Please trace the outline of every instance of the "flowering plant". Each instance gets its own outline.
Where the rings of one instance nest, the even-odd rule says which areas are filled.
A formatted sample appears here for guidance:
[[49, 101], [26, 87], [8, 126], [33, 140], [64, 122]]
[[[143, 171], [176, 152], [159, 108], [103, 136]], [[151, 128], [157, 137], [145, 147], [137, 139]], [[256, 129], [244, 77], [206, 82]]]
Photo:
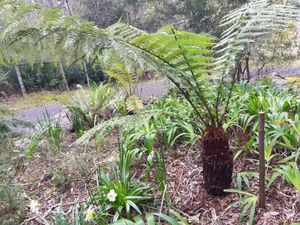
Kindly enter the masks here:
[[143, 202], [152, 198], [148, 193], [151, 188], [143, 186], [141, 183], [133, 182], [128, 175], [125, 179], [120, 177], [120, 175], [113, 171], [114, 176], [111, 178], [105, 173], [101, 173], [99, 179], [100, 183], [97, 188], [97, 192], [94, 197], [94, 199], [98, 204], [102, 206], [102, 209], [114, 214], [113, 221], [114, 222], [125, 215], [128, 219], [132, 214], [132, 210], [140, 214], [142, 214], [140, 207]]

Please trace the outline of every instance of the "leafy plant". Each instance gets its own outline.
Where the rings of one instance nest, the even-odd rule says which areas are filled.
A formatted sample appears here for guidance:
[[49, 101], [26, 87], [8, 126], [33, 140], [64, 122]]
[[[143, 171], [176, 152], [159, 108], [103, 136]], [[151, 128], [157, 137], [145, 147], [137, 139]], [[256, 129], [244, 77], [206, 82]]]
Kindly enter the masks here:
[[[167, 222], [168, 224], [175, 225], [179, 225], [180, 223], [175, 220], [171, 217], [161, 213], [149, 213], [145, 215], [145, 219], [140, 216], [136, 216], [132, 219], [134, 220], [123, 219], [125, 218], [119, 220], [112, 224], [113, 225], [134, 225], [141, 224], [139, 225], [152, 224], [160, 224], [160, 222], [161, 220]], [[158, 223], [155, 222], [158, 220]], [[146, 220], [146, 224], [145, 222]]]
[[37, 126], [38, 130], [32, 135], [31, 140], [27, 147], [26, 151], [28, 159], [32, 159], [33, 155], [36, 151], [39, 144], [43, 138], [46, 138], [51, 148], [57, 151], [61, 151], [61, 129], [59, 121], [57, 120], [53, 122], [50, 117], [50, 115], [47, 111], [44, 115], [44, 120], [40, 121], [39, 120], [39, 125]]
[[296, 190], [300, 192], [300, 172], [298, 166], [296, 162], [289, 162], [285, 164], [280, 164], [279, 166], [274, 169], [274, 172], [268, 183], [268, 186], [269, 188], [278, 177], [282, 176], [295, 187]]
[[[127, 48], [134, 52], [139, 52], [140, 58], [138, 62], [144, 61], [158, 72], [164, 75], [175, 85], [188, 101], [194, 110], [203, 125], [198, 128], [203, 132], [202, 140], [202, 154], [204, 173], [205, 187], [209, 193], [216, 195], [223, 194], [223, 189], [229, 187], [231, 182], [233, 157], [229, 149], [228, 138], [222, 126], [224, 122], [232, 95], [235, 82], [240, 75], [241, 62], [244, 58], [246, 61], [246, 71], [249, 66], [247, 57], [249, 50], [257, 41], [270, 38], [275, 30], [283, 30], [287, 29], [290, 22], [296, 15], [294, 8], [286, 5], [272, 4], [265, 0], [256, 0], [225, 16], [221, 25], [228, 28], [222, 34], [221, 40], [214, 48], [217, 49], [216, 55], [220, 55], [213, 64], [213, 38], [207, 35], [200, 35], [178, 30], [172, 26], [167, 26], [153, 34], [144, 34], [129, 26], [122, 24], [119, 26], [115, 25], [108, 29], [127, 41]], [[219, 143], [221, 138], [225, 146], [221, 149], [216, 150]], [[127, 58], [119, 56], [121, 62], [128, 62]], [[132, 58], [136, 58], [133, 53], [126, 57]], [[222, 160], [217, 156], [226, 155]], [[114, 53], [118, 54], [117, 50], [113, 48]], [[232, 77], [229, 81], [224, 77]], [[211, 180], [218, 181], [213, 184], [209, 182], [213, 181]], [[211, 147], [217, 153], [212, 153]], [[220, 177], [212, 179], [215, 175]], [[226, 169], [224, 165], [228, 165]]]
[[105, 56], [104, 60], [105, 64], [104, 66], [104, 70], [107, 74], [107, 75], [116, 80], [123, 90], [126, 99], [135, 94], [137, 88], [137, 84], [142, 74], [142, 70], [136, 66], [134, 66], [132, 62], [127, 64], [122, 64], [116, 63], [117, 59], [113, 59], [117, 56], [116, 55], [114, 56], [110, 55], [109, 52], [103, 55]]
[[62, 207], [57, 208], [55, 213], [54, 214], [54, 221], [56, 225], [72, 225], [76, 224], [85, 225], [92, 224], [94, 221], [98, 223], [96, 224], [102, 225], [106, 225], [108, 224], [107, 215], [98, 211], [96, 211], [96, 217], [91, 218], [92, 220], [89, 219], [87, 215], [87, 211], [86, 206], [82, 205], [83, 206], [77, 205], [72, 208], [71, 218], [69, 220], [67, 219], [65, 214], [61, 208]]
[[44, 115], [44, 120], [39, 122], [42, 132], [41, 131], [37, 131], [43, 133], [44, 133], [51, 147], [56, 150], [59, 151], [61, 150], [61, 129], [59, 121], [57, 120], [54, 122], [51, 121], [51, 119], [50, 115], [46, 110], [46, 113]]
[[79, 137], [84, 134], [84, 130], [85, 132], [87, 125], [88, 127], [88, 119], [85, 113], [79, 108], [75, 106], [68, 106], [69, 113], [67, 113], [67, 117], [71, 124], [71, 132], [75, 132], [75, 134]]
[[133, 113], [141, 111], [144, 107], [143, 101], [138, 97], [136, 95], [133, 95], [129, 96], [129, 97], [125, 99], [125, 103], [127, 110], [129, 113]]
[[26, 208], [24, 200], [19, 196], [21, 192], [19, 188], [15, 186], [11, 183], [6, 183], [3, 179], [0, 185], [0, 200], [1, 204], [0, 215], [1, 215], [0, 219], [0, 223], [3, 224], [16, 224], [21, 223], [25, 216], [26, 210]]
[[299, 141], [299, 135], [296, 134], [299, 132], [299, 117], [300, 113], [298, 105], [299, 97], [294, 93], [291, 90], [283, 88], [272, 82], [264, 79], [263, 81], [250, 84], [243, 83], [236, 85], [234, 92], [236, 96], [230, 101], [230, 109], [226, 124], [226, 128], [231, 128], [235, 130], [240, 129], [241, 134], [245, 134], [246, 131], [251, 134], [246, 141], [245, 146], [247, 150], [256, 151], [258, 146], [258, 111], [265, 111], [265, 146], [266, 144], [265, 153], [266, 159], [269, 164], [273, 158], [277, 156], [277, 149], [281, 149], [283, 148], [292, 153], [297, 150]]
[[244, 218], [247, 212], [248, 213], [249, 213], [248, 225], [252, 225], [254, 220], [255, 211], [258, 201], [258, 197], [250, 193], [239, 190], [231, 189], [226, 189], [225, 192], [234, 193], [236, 193], [244, 197], [242, 197], [238, 200], [228, 206], [226, 210], [233, 207], [237, 205], [243, 208], [240, 214], [240, 216], [238, 222], [240, 224]]
[[3, 85], [9, 83], [7, 81], [8, 77], [7, 74], [9, 73], [3, 74], [1, 72], [0, 77], [0, 85]]
[[284, 174], [288, 181], [291, 182], [298, 192], [300, 192], [300, 172], [298, 166], [295, 162], [291, 163], [287, 164], [289, 165], [283, 166], [282, 167], [284, 171]]
[[114, 95], [110, 89], [109, 85], [101, 85], [103, 84], [97, 85], [96, 83], [92, 83], [91, 89], [90, 91], [84, 90], [82, 86], [79, 86], [79, 90], [75, 97], [71, 101], [68, 107], [70, 109], [70, 113], [69, 118], [72, 123], [72, 127], [78, 134], [82, 134], [82, 129], [87, 125], [91, 128], [98, 122], [102, 121], [103, 119], [107, 119], [111, 117], [113, 108], [114, 101]]
[[249, 177], [258, 177], [258, 174], [256, 172], [252, 172], [248, 171], [246, 172], [242, 172], [238, 173], [237, 178], [237, 188], [238, 190], [242, 190], [242, 183], [244, 182], [246, 186], [249, 189], [247, 190], [251, 190], [251, 186], [250, 184]]
[[41, 132], [37, 132], [32, 135], [31, 140], [26, 150], [27, 156], [30, 160], [33, 158], [33, 155], [37, 149], [38, 145], [42, 139], [43, 135], [43, 133]]
[[101, 171], [99, 178], [97, 187], [97, 191], [94, 197], [93, 196], [93, 201], [97, 202], [103, 210], [101, 211], [114, 212], [113, 221], [115, 222], [125, 214], [126, 218], [130, 218], [133, 214], [132, 210], [142, 215], [142, 212], [139, 206], [143, 201], [151, 199], [152, 197], [146, 194], [150, 191], [150, 188], [142, 185], [139, 182], [131, 180], [133, 179], [130, 175], [130, 166], [134, 157], [141, 150], [137, 149], [132, 149], [131, 142], [126, 141], [120, 146], [119, 153], [119, 160], [117, 168], [112, 167], [112, 177], [105, 173]]
[[0, 140], [4, 139], [8, 132], [9, 134], [10, 130], [8, 126], [7, 122], [5, 122], [4, 117], [7, 113], [8, 115], [8, 110], [4, 109], [5, 108], [0, 108]]

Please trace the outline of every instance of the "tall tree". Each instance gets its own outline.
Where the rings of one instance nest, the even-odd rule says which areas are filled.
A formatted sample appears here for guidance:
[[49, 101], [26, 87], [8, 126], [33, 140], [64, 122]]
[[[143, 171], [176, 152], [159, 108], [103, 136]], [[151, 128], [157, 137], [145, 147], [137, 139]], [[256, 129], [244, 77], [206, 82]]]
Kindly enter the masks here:
[[26, 97], [27, 95], [27, 94], [24, 84], [23, 79], [21, 74], [20, 69], [18, 65], [14, 65], [14, 67], [17, 77], [20, 87], [23, 97]]

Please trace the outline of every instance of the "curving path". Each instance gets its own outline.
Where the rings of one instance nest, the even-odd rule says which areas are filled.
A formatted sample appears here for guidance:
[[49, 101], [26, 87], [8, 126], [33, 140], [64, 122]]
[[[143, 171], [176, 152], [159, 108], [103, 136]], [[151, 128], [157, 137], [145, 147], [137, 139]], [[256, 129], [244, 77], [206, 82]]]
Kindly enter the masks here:
[[[61, 112], [66, 109], [63, 104], [57, 103], [52, 103], [46, 105], [37, 107], [30, 109], [18, 112], [14, 114], [14, 118], [21, 121], [28, 122], [34, 125], [39, 121], [44, 119], [44, 116], [46, 112], [50, 115], [50, 119], [52, 119], [56, 116]], [[167, 94], [170, 85], [167, 81], [163, 80], [151, 80], [143, 83], [139, 83], [137, 87], [137, 93], [143, 100], [147, 100], [150, 97], [159, 97]], [[28, 128], [27, 128], [20, 125], [16, 126], [9, 126], [13, 132], [20, 133], [26, 132]], [[7, 121], [12, 120], [12, 116], [6, 118]]]

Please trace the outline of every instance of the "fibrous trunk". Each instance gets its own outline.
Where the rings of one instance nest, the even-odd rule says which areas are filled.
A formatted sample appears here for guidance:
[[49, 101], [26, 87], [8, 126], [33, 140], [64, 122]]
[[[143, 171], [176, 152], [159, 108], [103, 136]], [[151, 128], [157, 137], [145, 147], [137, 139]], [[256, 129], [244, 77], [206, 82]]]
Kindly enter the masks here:
[[233, 164], [233, 154], [229, 147], [228, 138], [222, 127], [218, 127], [210, 126], [205, 131], [202, 140], [202, 156], [203, 168], [204, 186], [208, 193], [214, 195], [224, 195], [223, 189], [229, 189], [232, 180]]

